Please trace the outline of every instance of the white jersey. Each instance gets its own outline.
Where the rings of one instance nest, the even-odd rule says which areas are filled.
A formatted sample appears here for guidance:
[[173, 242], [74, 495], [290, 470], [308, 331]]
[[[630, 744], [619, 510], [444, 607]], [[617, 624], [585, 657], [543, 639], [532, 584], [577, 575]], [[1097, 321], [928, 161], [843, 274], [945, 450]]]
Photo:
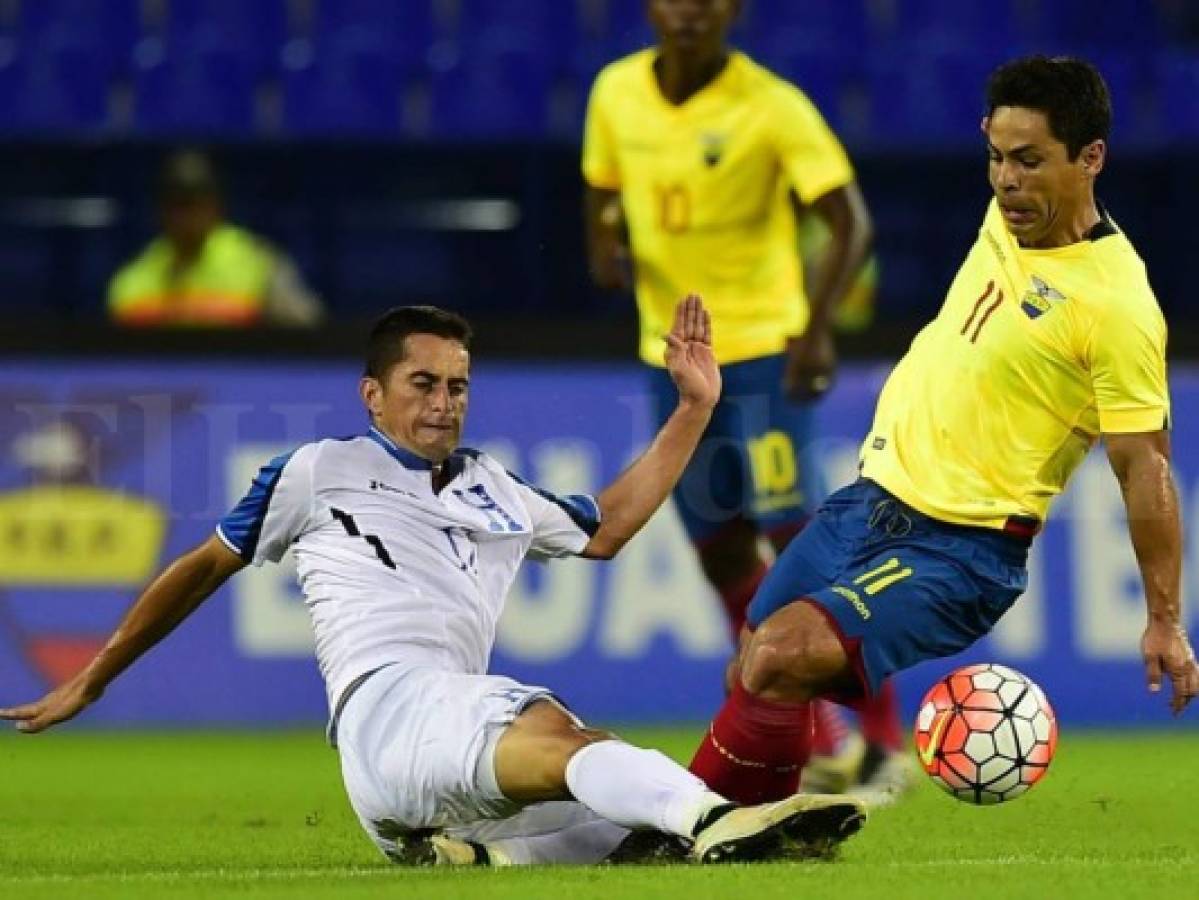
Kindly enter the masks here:
[[430, 463], [372, 429], [366, 436], [309, 443], [264, 465], [242, 502], [217, 525], [218, 537], [247, 563], [277, 562], [289, 547], [294, 548], [300, 584], [315, 632], [317, 655], [331, 706], [356, 677], [386, 664], [428, 666], [461, 673], [485, 673], [504, 599], [526, 554], [541, 558], [578, 554], [599, 526], [599, 508], [594, 498], [584, 495], [558, 497], [528, 485], [483, 453], [461, 448], [444, 461], [448, 482], [438, 494], [433, 491]]

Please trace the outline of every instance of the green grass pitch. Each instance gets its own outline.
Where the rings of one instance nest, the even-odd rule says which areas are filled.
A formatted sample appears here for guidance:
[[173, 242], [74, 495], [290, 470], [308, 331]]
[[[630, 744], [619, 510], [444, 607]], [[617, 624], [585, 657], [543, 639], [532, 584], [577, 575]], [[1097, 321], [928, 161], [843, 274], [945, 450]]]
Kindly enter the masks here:
[[[100, 733], [68, 728], [38, 737], [0, 734], [0, 897], [406, 897], [484, 897], [496, 900], [622, 900], [627, 897], [746, 898], [855, 898], [1170, 897], [1199, 897], [1199, 844], [1196, 825], [1199, 785], [1193, 760], [1199, 755], [1199, 733], [1182, 724], [1174, 733], [1107, 734], [1065, 731], [1049, 777], [1026, 796], [1006, 806], [976, 809], [953, 800], [924, 780], [899, 806], [878, 811], [837, 862], [718, 867], [543, 868], [534, 870], [403, 870], [385, 863], [360, 831], [343, 795], [335, 753], [323, 745], [320, 732], [210, 733]], [[627, 729], [626, 737], [684, 758], [694, 744], [696, 729]]]

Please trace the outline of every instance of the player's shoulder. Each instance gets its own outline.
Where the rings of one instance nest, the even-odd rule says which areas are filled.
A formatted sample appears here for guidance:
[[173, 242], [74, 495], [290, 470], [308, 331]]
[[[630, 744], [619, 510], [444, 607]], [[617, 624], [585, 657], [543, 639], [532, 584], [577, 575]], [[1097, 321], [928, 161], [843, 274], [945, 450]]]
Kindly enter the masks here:
[[293, 472], [302, 469], [313, 471], [319, 468], [323, 471], [332, 468], [358, 468], [370, 460], [377, 451], [377, 443], [368, 435], [334, 436], [321, 438], [299, 445], [272, 460], [272, 465], [276, 460]]
[[736, 80], [741, 91], [748, 95], [757, 97], [773, 104], [792, 106], [799, 104], [814, 106], [811, 99], [801, 86], [777, 73], [761, 62], [741, 51], [735, 51], [730, 62], [736, 69]]
[[1141, 314], [1157, 318], [1161, 315], [1158, 302], [1150, 284], [1145, 264], [1127, 236], [1105, 212], [1103, 219], [1089, 237], [1091, 290], [1086, 292], [1091, 303], [1100, 314], [1117, 307], [1132, 315]]
[[646, 48], [616, 59], [603, 67], [596, 76], [593, 85], [593, 96], [611, 96], [615, 97], [626, 96], [643, 88], [646, 82], [646, 71], [652, 64], [654, 53], [653, 48]]

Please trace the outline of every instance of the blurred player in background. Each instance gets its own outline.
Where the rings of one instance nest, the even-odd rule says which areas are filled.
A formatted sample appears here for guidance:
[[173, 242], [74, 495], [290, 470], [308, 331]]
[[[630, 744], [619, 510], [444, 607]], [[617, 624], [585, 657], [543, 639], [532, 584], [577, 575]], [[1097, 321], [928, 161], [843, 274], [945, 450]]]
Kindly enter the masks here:
[[157, 190], [162, 233], [111, 279], [107, 304], [112, 322], [130, 327], [192, 326], [241, 328], [265, 325], [313, 328], [323, 319], [323, 308], [318, 298], [305, 285], [294, 262], [269, 242], [225, 221], [219, 178], [209, 157], [189, 149], [172, 154], [164, 163]]
[[711, 323], [697, 296], [681, 301], [667, 340], [665, 365], [676, 388], [676, 407], [645, 453], [597, 496], [558, 497], [522, 482], [485, 454], [457, 446], [467, 411], [471, 330], [461, 317], [430, 307], [400, 307], [381, 318], [372, 331], [360, 393], [372, 427], [359, 437], [311, 442], [264, 465], [244, 500], [220, 522], [213, 537], [172, 563], [138, 598], [103, 649], [84, 670], [37, 702], [0, 712], [34, 733], [73, 717], [100, 697], [113, 679], [163, 638], [237, 571], [294, 552], [331, 709], [329, 740], [339, 749], [347, 794], [365, 830], [388, 858], [409, 864], [514, 864], [600, 861], [633, 829], [657, 830], [687, 842], [693, 862], [708, 863], [827, 852], [864, 822], [863, 805], [855, 799], [806, 794], [759, 806], [737, 806], [712, 793], [701, 780], [659, 752], [639, 749], [583, 725], [549, 690], [485, 673], [506, 594], [524, 557], [613, 557], [665, 501], [701, 437], [720, 393], [720, 375], [711, 350]]
[[[836, 363], [832, 328], [837, 309], [868, 257], [872, 226], [848, 157], [814, 106], [802, 92], [729, 47], [726, 36], [740, 10], [740, 0], [649, 0], [648, 11], [659, 45], [610, 64], [597, 78], [589, 104], [582, 167], [588, 187], [585, 206], [591, 271], [600, 287], [637, 290], [641, 358], [650, 366], [657, 421], [669, 414], [671, 387], [660, 361], [674, 298], [693, 289], [703, 294], [716, 324], [716, 353], [726, 387], [704, 440], [675, 491], [675, 502], [706, 577], [721, 596], [735, 642], [741, 635], [746, 608], [767, 570], [761, 537], [779, 551], [802, 529], [822, 491], [811, 444], [812, 403], [831, 387]], [[894, 691], [888, 684], [861, 711], [865, 742], [846, 728], [839, 708], [821, 704], [816, 729], [818, 753], [803, 780], [815, 790], [844, 790], [856, 781], [868, 793], [885, 799], [910, 778]], [[811, 243], [824, 242], [805, 288], [797, 221], [799, 217], [818, 218]]]
[[[734, 687], [699, 749], [707, 782], [716, 790], [740, 798], [768, 792], [780, 769], [802, 765], [808, 749], [790, 726], [817, 696], [869, 697], [894, 671], [964, 650], [989, 631], [1027, 586], [1026, 553], [1054, 498], [1100, 436], [1123, 493], [1128, 525], [1146, 593], [1148, 621], [1141, 643], [1150, 689], [1159, 690], [1164, 673], [1171, 679], [1176, 714], [1199, 692], [1199, 674], [1180, 613], [1181, 528], [1177, 497], [1169, 463], [1169, 401], [1165, 361], [1166, 327], [1140, 257], [1093, 194], [1104, 163], [1112, 113], [1106, 85], [1094, 67], [1075, 59], [1034, 57], [1002, 65], [988, 81], [985, 130], [993, 195], [977, 239], [952, 283], [938, 315], [915, 339], [881, 392], [872, 429], [861, 447], [861, 478], [831, 496], [773, 566], [748, 611], [752, 637], [740, 647]], [[776, 740], [762, 736], [762, 724], [776, 723]]]

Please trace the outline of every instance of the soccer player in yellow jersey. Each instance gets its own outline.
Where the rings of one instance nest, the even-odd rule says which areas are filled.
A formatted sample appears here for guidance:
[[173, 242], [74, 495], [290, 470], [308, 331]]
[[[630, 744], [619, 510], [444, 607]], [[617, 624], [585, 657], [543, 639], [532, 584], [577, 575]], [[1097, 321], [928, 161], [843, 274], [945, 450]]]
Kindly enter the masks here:
[[1077, 59], [1034, 57], [1004, 64], [988, 80], [985, 131], [993, 193], [981, 229], [937, 316], [916, 338], [882, 390], [872, 428], [861, 449], [861, 479], [832, 495], [773, 567], [748, 610], [752, 638], [741, 645], [735, 686], [698, 752], [710, 787], [742, 798], [772, 768], [802, 764], [806, 749], [799, 741], [745, 741], [743, 722], [792, 721], [817, 697], [868, 697], [886, 676], [920, 661], [957, 653], [986, 633], [1026, 588], [1026, 553], [1051, 504], [1089, 448], [1101, 439], [1121, 489], [1147, 601], [1147, 623], [1141, 644], [1150, 691], [1171, 680], [1173, 711], [1179, 714], [1199, 690], [1199, 671], [1180, 616], [1181, 524], [1169, 462], [1169, 402], [1165, 361], [1166, 327], [1139, 256], [1094, 195], [1094, 183], [1105, 162], [1111, 110], [1107, 87], [1094, 67]]
[[[830, 319], [868, 253], [872, 227], [846, 152], [803, 92], [728, 47], [726, 35], [740, 9], [739, 0], [649, 0], [648, 11], [659, 45], [611, 63], [597, 78], [589, 105], [583, 154], [590, 261], [597, 283], [609, 288], [635, 287], [640, 319], [640, 356], [650, 367], [656, 418], [662, 420], [670, 411], [670, 382], [662, 366], [663, 342], [676, 296], [693, 291], [702, 294], [714, 320], [714, 350], [724, 378], [724, 394], [699, 449], [675, 491], [676, 506], [706, 576], [721, 596], [734, 637], [740, 634], [747, 607], [767, 569], [757, 541], [764, 535], [779, 551], [804, 526], [821, 494], [811, 457], [811, 401], [829, 388], [835, 364]], [[879, 776], [906, 774], [887, 758], [901, 759], [902, 736], [893, 691], [885, 690], [863, 712], [863, 732], [871, 747], [866, 764]], [[796, 213], [819, 215], [832, 235], [805, 291]], [[818, 719], [822, 756], [830, 756], [843, 725], [835, 708], [822, 706]], [[780, 785], [779, 797], [791, 792], [795, 785]], [[853, 765], [861, 766], [861, 739]]]

